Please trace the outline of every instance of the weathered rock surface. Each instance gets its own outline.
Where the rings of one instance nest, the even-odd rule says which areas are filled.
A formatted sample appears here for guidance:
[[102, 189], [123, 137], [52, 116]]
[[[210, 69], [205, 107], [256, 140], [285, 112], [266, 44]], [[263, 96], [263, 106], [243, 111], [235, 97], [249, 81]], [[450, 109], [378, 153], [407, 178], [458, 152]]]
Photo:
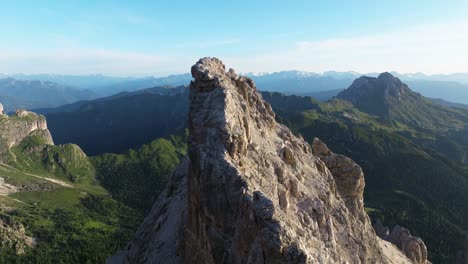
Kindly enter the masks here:
[[188, 158], [184, 158], [180, 165], [174, 172], [164, 191], [159, 197], [152, 209], [136, 233], [134, 240], [128, 244], [127, 248], [116, 255], [107, 260], [108, 263], [145, 263], [162, 264], [183, 263], [183, 254], [184, 229], [186, 224], [187, 204], [187, 186]]
[[10, 156], [8, 155], [11, 148], [18, 144], [27, 137], [34, 134], [40, 137], [44, 144], [48, 144], [53, 145], [52, 137], [47, 127], [47, 123], [45, 117], [25, 110], [18, 110], [11, 117], [5, 116], [7, 115], [0, 116], [0, 163], [6, 163]]
[[3, 114], [4, 109], [3, 104], [0, 103], [0, 115], [4, 115]]
[[0, 249], [13, 249], [18, 255], [25, 253], [26, 248], [33, 246], [34, 243], [34, 239], [26, 235], [25, 227], [22, 224], [15, 221], [8, 215], [4, 214], [0, 214]]
[[275, 122], [275, 116], [269, 104], [262, 99], [251, 79], [239, 76], [231, 69], [227, 72], [222, 62], [214, 58], [203, 58], [191, 68], [194, 80], [191, 84], [189, 124], [190, 132], [188, 158], [174, 174], [173, 178], [126, 250], [109, 259], [109, 263], [346, 263], [407, 263], [389, 261], [390, 255], [382, 251], [379, 241], [364, 210], [362, 200], [364, 185], [362, 170], [351, 160], [343, 156], [333, 154], [323, 143], [316, 141], [313, 150], [307, 142], [294, 136], [288, 128]]
[[363, 195], [365, 185], [364, 174], [360, 166], [351, 159], [345, 156], [332, 153], [324, 143], [317, 138], [314, 138], [312, 146], [312, 151], [315, 156], [320, 158], [325, 164], [332, 174], [336, 184], [338, 192], [350, 211], [362, 218], [368, 217], [364, 211]]
[[391, 232], [389, 232], [389, 229], [382, 224], [380, 220], [376, 220], [378, 221], [373, 225], [377, 235], [384, 240], [389, 242], [397, 246], [413, 263], [420, 264], [427, 264], [431, 263], [427, 260], [428, 254], [427, 249], [423, 241], [419, 237], [415, 237], [411, 235], [409, 230], [398, 225], [393, 228]]

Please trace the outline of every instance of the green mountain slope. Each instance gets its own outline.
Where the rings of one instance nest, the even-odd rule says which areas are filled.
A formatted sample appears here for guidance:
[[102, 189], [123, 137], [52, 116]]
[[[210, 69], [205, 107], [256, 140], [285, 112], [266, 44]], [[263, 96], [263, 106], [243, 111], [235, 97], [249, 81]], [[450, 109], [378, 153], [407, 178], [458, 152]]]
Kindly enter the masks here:
[[105, 154], [92, 158], [96, 168], [98, 179], [102, 184], [111, 194], [113, 198], [131, 207], [144, 212], [148, 211], [151, 207], [159, 194], [164, 188], [168, 180], [168, 176], [177, 166], [180, 163], [180, 159], [186, 154], [186, 148], [187, 134], [184, 132], [172, 136], [168, 139], [160, 138], [149, 143], [136, 150], [132, 149], [123, 154]]
[[[466, 113], [460, 110], [445, 108], [435, 104], [405, 88], [402, 89], [410, 98], [397, 94], [389, 99], [384, 96], [392, 93], [384, 90], [369, 92], [365, 89], [379, 88], [378, 80], [364, 81], [374, 85], [366, 86], [363, 92], [359, 85], [349, 88], [358, 89], [352, 93], [348, 90], [337, 96], [350, 101], [335, 99], [323, 104], [318, 103], [302, 109], [296, 107], [311, 99], [287, 96], [275, 93], [263, 93], [264, 98], [271, 103], [277, 115], [277, 119], [310, 142], [316, 137], [322, 139], [333, 151], [349, 156], [363, 167], [366, 177], [365, 201], [371, 215], [382, 218], [387, 225], [399, 224], [407, 227], [424, 240], [428, 246], [431, 260], [435, 263], [453, 263], [457, 251], [462, 247], [464, 234], [468, 233], [468, 167], [460, 161], [466, 149], [466, 141], [463, 137]], [[448, 141], [459, 147], [456, 151]]]
[[126, 93], [103, 99], [76, 104], [70, 108], [63, 107], [64, 111], [46, 114], [50, 130], [54, 137], [55, 142], [59, 144], [72, 143], [79, 145], [88, 155], [96, 155], [104, 153], [120, 153], [132, 148], [136, 148], [157, 138], [170, 136], [174, 131], [185, 128], [186, 122], [186, 117], [188, 110], [188, 89], [186, 88], [177, 93], [169, 95], [151, 89], [130, 93]]
[[112, 198], [97, 180], [95, 170], [91, 161], [77, 145], [54, 145], [44, 117], [30, 112], [23, 111], [11, 116], [0, 116], [0, 218], [3, 224], [0, 233], [2, 241], [0, 248], [0, 263], [102, 263], [128, 240], [143, 217], [141, 213]]

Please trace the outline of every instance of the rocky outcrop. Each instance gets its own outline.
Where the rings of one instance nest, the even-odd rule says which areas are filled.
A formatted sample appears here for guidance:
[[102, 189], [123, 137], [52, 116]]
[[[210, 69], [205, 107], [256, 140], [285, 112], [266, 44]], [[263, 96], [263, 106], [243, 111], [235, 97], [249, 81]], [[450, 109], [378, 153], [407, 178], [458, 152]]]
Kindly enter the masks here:
[[324, 143], [317, 138], [314, 138], [312, 146], [312, 151], [314, 155], [322, 160], [330, 171], [336, 183], [338, 192], [343, 200], [344, 200], [349, 210], [360, 217], [364, 221], [367, 216], [364, 210], [363, 196], [365, 184], [364, 174], [360, 166], [356, 164], [353, 160], [345, 156], [332, 153]]
[[1, 129], [0, 134], [0, 162], [5, 163], [12, 157], [9, 154], [10, 149], [18, 144], [31, 135], [35, 135], [39, 137], [43, 144], [48, 144], [53, 145], [52, 137], [47, 127], [47, 123], [45, 117], [25, 110], [18, 110], [10, 117], [5, 115], [0, 117], [0, 125]]
[[362, 171], [351, 159], [331, 153], [324, 144], [317, 141], [313, 150], [309, 144], [301, 138], [295, 137], [288, 128], [275, 122], [275, 116], [269, 104], [263, 100], [251, 79], [237, 75], [231, 68], [228, 72], [220, 60], [213, 58], [203, 58], [191, 68], [194, 79], [191, 84], [189, 123], [190, 132], [188, 158], [174, 174], [170, 183], [138, 231], [135, 238], [126, 249], [110, 259], [109, 263], [318, 263], [390, 263], [387, 255], [383, 253], [362, 203], [364, 180]]
[[409, 230], [398, 225], [393, 228], [390, 233], [388, 228], [382, 224], [380, 220], [377, 220], [374, 226], [377, 235], [384, 240], [389, 242], [397, 246], [413, 263], [418, 264], [427, 264], [431, 263], [427, 260], [428, 254], [427, 249], [423, 241], [419, 237], [415, 237], [411, 235]]
[[0, 115], [3, 115], [3, 111], [4, 109], [3, 104], [0, 103]]
[[26, 249], [32, 247], [34, 244], [34, 239], [26, 235], [25, 227], [22, 224], [15, 221], [8, 215], [4, 214], [0, 214], [0, 249], [13, 250], [16, 254], [21, 255], [19, 254], [24, 254]]

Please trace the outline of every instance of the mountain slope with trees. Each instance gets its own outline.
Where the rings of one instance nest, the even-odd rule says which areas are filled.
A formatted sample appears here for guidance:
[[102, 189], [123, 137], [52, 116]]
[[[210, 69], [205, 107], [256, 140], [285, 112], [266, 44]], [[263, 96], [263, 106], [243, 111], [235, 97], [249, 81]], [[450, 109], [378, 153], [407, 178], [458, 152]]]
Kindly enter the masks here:
[[305, 105], [304, 101], [311, 102], [311, 98], [287, 96], [276, 93], [263, 93], [264, 98], [271, 103], [279, 121], [286, 125], [309, 141], [316, 137], [322, 139], [333, 151], [349, 156], [363, 167], [366, 177], [365, 201], [370, 214], [377, 218], [381, 218], [387, 225], [399, 224], [407, 227], [423, 238], [429, 248], [430, 258], [435, 263], [448, 263], [453, 262], [457, 252], [462, 247], [464, 235], [468, 232], [468, 207], [465, 203], [468, 199], [468, 166], [463, 163], [467, 147], [466, 141], [462, 135], [466, 134], [466, 120], [468, 113], [462, 110], [442, 107], [415, 93], [393, 76], [384, 75], [379, 78], [358, 79], [350, 88], [329, 102]]

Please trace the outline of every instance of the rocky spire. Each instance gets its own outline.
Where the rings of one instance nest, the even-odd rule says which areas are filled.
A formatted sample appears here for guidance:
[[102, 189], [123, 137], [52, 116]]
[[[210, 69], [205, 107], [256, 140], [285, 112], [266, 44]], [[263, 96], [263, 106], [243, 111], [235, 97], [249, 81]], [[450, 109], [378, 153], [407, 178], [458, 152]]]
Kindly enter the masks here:
[[237, 75], [232, 69], [226, 71], [224, 64], [217, 58], [202, 58], [192, 68], [193, 81], [190, 86], [189, 141], [188, 157], [175, 172], [170, 182], [126, 250], [109, 259], [109, 263], [318, 263], [390, 263], [388, 258], [382, 250], [363, 207], [362, 200], [364, 181], [362, 171], [351, 159], [333, 154], [323, 143], [317, 144], [314, 150], [301, 138], [295, 137], [287, 127], [277, 123], [270, 105], [263, 100], [251, 79]]
[[3, 113], [4, 108], [2, 104], [0, 102], [0, 115], [4, 114]]

